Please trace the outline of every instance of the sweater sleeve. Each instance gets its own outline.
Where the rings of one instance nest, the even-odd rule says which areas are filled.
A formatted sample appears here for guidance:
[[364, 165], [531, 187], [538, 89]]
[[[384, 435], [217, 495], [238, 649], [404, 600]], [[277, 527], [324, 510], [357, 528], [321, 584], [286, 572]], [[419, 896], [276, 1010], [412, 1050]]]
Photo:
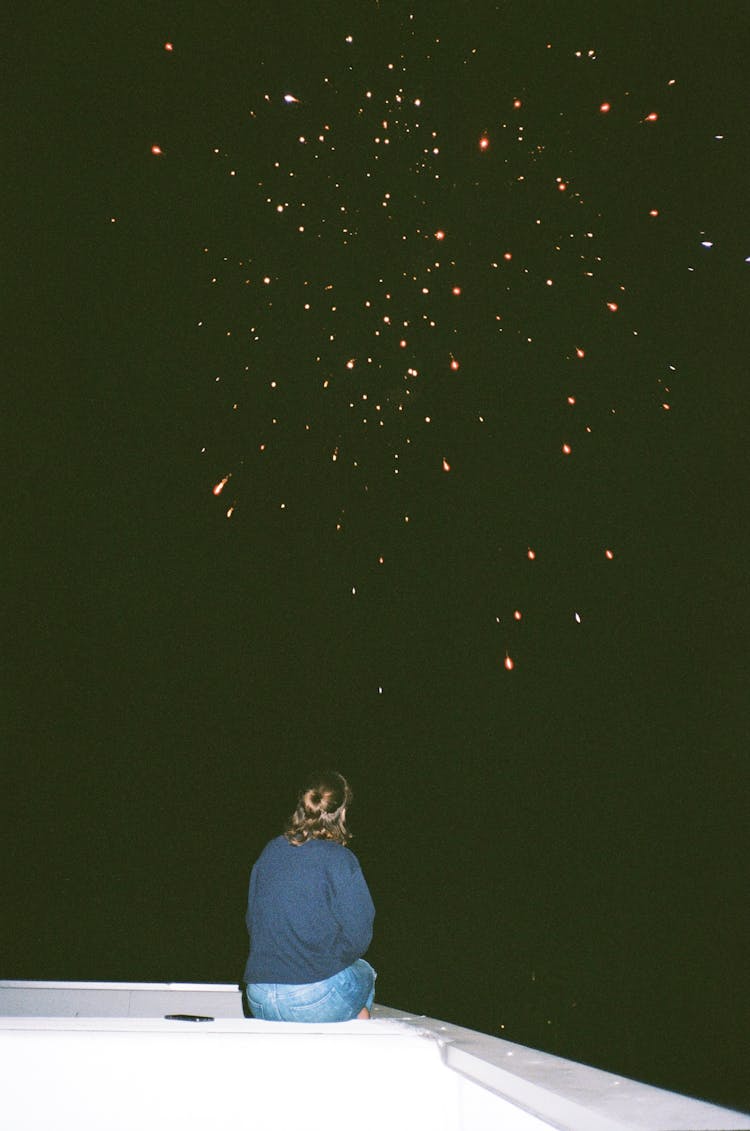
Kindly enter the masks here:
[[250, 878], [248, 893], [247, 909], [245, 918], [246, 926], [249, 935], [251, 936], [251, 917], [253, 908], [256, 886], [256, 867], [253, 867]]
[[338, 887], [333, 913], [352, 952], [361, 957], [367, 951], [372, 939], [375, 910], [371, 895], [359, 864], [354, 857], [355, 866], [348, 876], [343, 877]]

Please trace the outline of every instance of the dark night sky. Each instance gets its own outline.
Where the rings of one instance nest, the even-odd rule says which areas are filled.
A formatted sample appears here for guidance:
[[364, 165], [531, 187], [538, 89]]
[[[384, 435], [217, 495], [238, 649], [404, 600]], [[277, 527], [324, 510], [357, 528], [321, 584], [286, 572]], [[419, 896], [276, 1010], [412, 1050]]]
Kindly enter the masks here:
[[355, 786], [355, 844], [379, 909], [372, 951], [381, 999], [721, 1102], [748, 1107], [741, 918], [746, 901], [747, 609], [743, 408], [750, 235], [744, 111], [747, 20], [667, 8], [476, 4], [435, 13], [386, 0], [354, 6], [234, 3], [120, 5], [77, 19], [41, 6], [12, 30], [7, 149], [16, 170], [4, 187], [16, 237], [9, 260], [6, 518], [8, 533], [4, 862], [0, 973], [6, 978], [237, 981], [245, 961], [244, 897], [251, 862], [288, 813], [301, 777], [321, 762], [346, 772]]

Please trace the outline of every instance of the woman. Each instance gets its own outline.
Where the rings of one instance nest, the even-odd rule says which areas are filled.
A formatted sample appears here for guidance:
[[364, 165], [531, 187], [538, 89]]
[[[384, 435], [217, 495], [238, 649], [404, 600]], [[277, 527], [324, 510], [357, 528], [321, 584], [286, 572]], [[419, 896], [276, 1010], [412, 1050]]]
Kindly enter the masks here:
[[346, 823], [346, 812], [353, 794], [345, 778], [335, 771], [316, 775], [299, 795], [297, 806], [283, 835], [268, 842], [251, 872], [246, 920], [251, 943], [244, 977], [247, 998], [253, 1017], [266, 1020], [306, 1022], [328, 1022], [370, 1018], [376, 973], [363, 958], [372, 938], [374, 906], [358, 860], [346, 846], [350, 836]]

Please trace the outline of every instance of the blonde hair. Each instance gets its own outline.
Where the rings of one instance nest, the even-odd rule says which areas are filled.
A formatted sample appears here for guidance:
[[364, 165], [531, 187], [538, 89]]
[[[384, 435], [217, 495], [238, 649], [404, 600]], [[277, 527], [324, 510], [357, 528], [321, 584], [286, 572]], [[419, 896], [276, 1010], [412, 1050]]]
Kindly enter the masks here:
[[348, 782], [340, 773], [330, 771], [314, 775], [299, 794], [296, 809], [287, 822], [284, 834], [291, 844], [299, 846], [312, 839], [327, 839], [346, 845], [351, 836], [346, 824], [346, 808], [351, 802], [353, 794]]

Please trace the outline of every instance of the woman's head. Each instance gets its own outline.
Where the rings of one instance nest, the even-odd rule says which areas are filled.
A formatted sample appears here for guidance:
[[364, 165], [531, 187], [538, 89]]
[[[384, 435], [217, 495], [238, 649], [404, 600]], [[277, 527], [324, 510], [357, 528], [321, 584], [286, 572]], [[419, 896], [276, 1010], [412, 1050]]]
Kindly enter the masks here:
[[353, 796], [350, 786], [344, 777], [336, 772], [325, 772], [313, 775], [298, 796], [297, 807], [288, 822], [284, 834], [291, 844], [301, 845], [312, 839], [329, 839], [344, 845], [352, 838], [346, 825], [346, 810]]

